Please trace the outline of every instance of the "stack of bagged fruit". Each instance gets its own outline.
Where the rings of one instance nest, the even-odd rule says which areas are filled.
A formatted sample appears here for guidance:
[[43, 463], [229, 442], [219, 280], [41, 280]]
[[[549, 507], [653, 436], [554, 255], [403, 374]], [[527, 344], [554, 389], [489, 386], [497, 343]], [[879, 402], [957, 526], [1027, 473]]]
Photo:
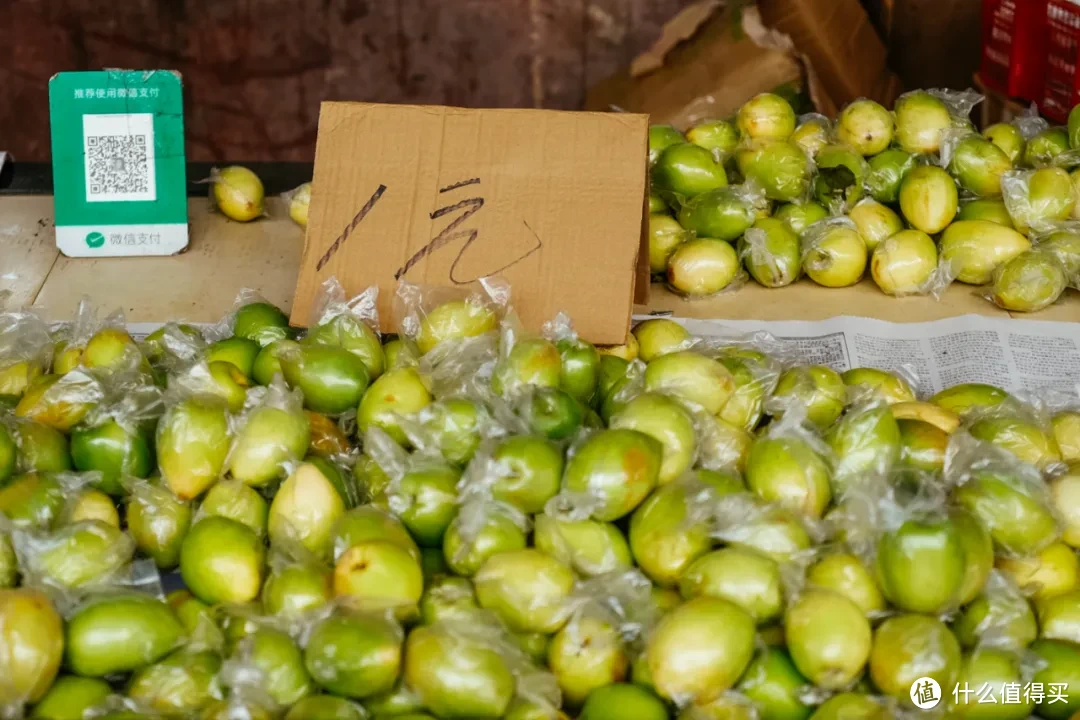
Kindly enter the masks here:
[[967, 116], [980, 97], [972, 92], [912, 91], [898, 98], [892, 111], [873, 101], [861, 98], [844, 108], [834, 122], [817, 113], [797, 118], [789, 104], [778, 95], [760, 94], [741, 106], [733, 119], [704, 122], [682, 132], [666, 124], [651, 127], [649, 141], [652, 193], [650, 197], [650, 268], [680, 294], [697, 298], [736, 288], [747, 272], [755, 281], [769, 289], [789, 285], [804, 274], [824, 287], [847, 287], [861, 280], [867, 268], [880, 289], [889, 295], [937, 294], [953, 280], [982, 287], [986, 297], [1007, 310], [1036, 311], [1053, 303], [1070, 287], [1080, 287], [1080, 234], [1078, 196], [1080, 157], [1080, 108], [1070, 114], [1068, 127], [1051, 127], [1038, 117], [1024, 117], [977, 132]]
[[[667, 318], [641, 322], [626, 346], [599, 349], [577, 337], [562, 315], [534, 334], [523, 331], [507, 308], [505, 287], [457, 298], [409, 285], [400, 288], [400, 335], [380, 338], [371, 291], [350, 300], [331, 282], [316, 322], [299, 334], [276, 307], [246, 298], [216, 327], [169, 324], [136, 342], [116, 316], [99, 322], [85, 305], [71, 323], [50, 328], [31, 312], [0, 313], [0, 692], [3, 717], [203, 718], [552, 720], [885, 719], [912, 711], [914, 681], [927, 677], [939, 683], [939, 715], [1060, 720], [1080, 710], [1080, 465], [1080, 398], [1058, 391], [1019, 396], [988, 385], [960, 385], [920, 401], [917, 379], [875, 369], [835, 370], [801, 364], [788, 347], [767, 338], [700, 339]], [[998, 693], [994, 706], [952, 691], [957, 686]], [[1002, 703], [1004, 687], [1045, 687]]]

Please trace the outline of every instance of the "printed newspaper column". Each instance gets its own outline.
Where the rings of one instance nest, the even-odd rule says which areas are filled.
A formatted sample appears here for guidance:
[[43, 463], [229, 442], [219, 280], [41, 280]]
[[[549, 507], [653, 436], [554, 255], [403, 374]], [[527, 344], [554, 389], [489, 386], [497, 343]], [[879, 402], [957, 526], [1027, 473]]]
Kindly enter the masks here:
[[187, 248], [188, 238], [182, 88], [180, 75], [171, 71], [109, 71], [65, 72], [54, 75], [49, 84], [53, 165], [56, 241], [59, 251], [70, 257], [172, 255]]

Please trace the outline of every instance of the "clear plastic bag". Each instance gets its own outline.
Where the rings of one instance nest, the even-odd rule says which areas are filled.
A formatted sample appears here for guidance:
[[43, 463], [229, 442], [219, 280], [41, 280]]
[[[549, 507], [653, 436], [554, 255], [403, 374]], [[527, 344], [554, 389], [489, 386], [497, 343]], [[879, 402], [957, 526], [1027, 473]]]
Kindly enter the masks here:
[[45, 374], [30, 384], [15, 408], [15, 415], [31, 419], [54, 428], [65, 433], [82, 421], [93, 408], [105, 398], [105, 389], [99, 380], [79, 368], [62, 376]]
[[798, 237], [793, 233], [783, 233], [779, 228], [769, 227], [752, 227], [743, 234], [740, 249], [740, 257], [753, 278], [766, 287], [784, 287], [796, 281], [802, 274], [802, 257]]
[[247, 409], [243, 415], [233, 419], [232, 443], [222, 471], [253, 487], [262, 487], [288, 475], [307, 452], [311, 436], [310, 422], [303, 410], [303, 394], [298, 390], [289, 390], [279, 376], [268, 387], [252, 389], [247, 395]]
[[865, 242], [859, 234], [855, 223], [846, 217], [836, 216], [819, 221], [808, 227], [800, 237], [803, 269], [815, 282], [826, 287], [845, 287], [856, 283], [861, 279], [868, 263], [868, 254]]
[[126, 494], [126, 515], [128, 531], [140, 552], [154, 561], [160, 569], [173, 569], [179, 562], [181, 544], [191, 524], [193, 511], [189, 503], [178, 498], [171, 491], [166, 482], [159, 480], [152, 481], [127, 478], [122, 481]]
[[814, 158], [818, 150], [833, 141], [835, 134], [832, 121], [826, 116], [818, 113], [809, 113], [798, 116], [796, 128], [790, 140], [801, 147], [810, 158]]
[[1037, 248], [1023, 252], [998, 266], [994, 271], [992, 284], [983, 293], [983, 297], [999, 307], [1012, 312], [1036, 312], [1056, 303], [1070, 284], [1070, 277], [1067, 269], [1057, 253]]
[[135, 543], [128, 535], [116, 527], [97, 520], [90, 520], [67, 525], [50, 533], [15, 531], [12, 538], [22, 572], [24, 585], [42, 589], [56, 596], [60, 605], [69, 606], [80, 594], [97, 587], [112, 585], [126, 572], [135, 552]]
[[20, 397], [31, 382], [49, 370], [52, 362], [53, 344], [46, 324], [36, 313], [12, 310], [0, 313], [0, 395]]
[[1033, 248], [1053, 253], [1064, 268], [1070, 286], [1076, 288], [1080, 287], [1080, 224], [1073, 220], [1069, 220], [1055, 225], [1043, 232], [1032, 234]]
[[377, 302], [378, 298], [378, 287], [373, 286], [348, 299], [342, 286], [334, 276], [324, 281], [312, 312], [312, 322], [305, 338], [306, 342], [343, 347], [361, 358], [367, 367], [371, 379], [377, 378], [385, 370], [385, 357], [381, 343]]
[[420, 352], [425, 355], [446, 340], [458, 341], [479, 336], [496, 329], [510, 302], [510, 287], [502, 278], [481, 278], [479, 289], [472, 290], [462, 287], [424, 287], [401, 281], [394, 298], [394, 313], [400, 336], [415, 342]]
[[1025, 233], [1029, 230], [1040, 232], [1053, 228], [1054, 223], [1067, 219], [1073, 214], [1076, 203], [1075, 189], [1067, 172], [1060, 168], [1043, 168], [1036, 170], [1015, 170], [1007, 172], [1002, 176], [1001, 185], [1003, 200], [1017, 230]]
[[954, 119], [954, 126], [965, 121], [970, 122], [969, 118], [972, 110], [985, 99], [982, 94], [970, 88], [965, 90], [955, 90], [939, 88], [928, 89], [927, 92], [942, 101], [946, 106]]
[[1059, 538], [1060, 528], [1048, 487], [1036, 467], [1019, 459], [1008, 451], [976, 439], [966, 432], [958, 431], [952, 434], [946, 453], [945, 478], [951, 490], [952, 501], [973, 515], [990, 534], [1001, 554], [1017, 556], [1029, 555], [1040, 550]]
[[1000, 570], [992, 570], [980, 594], [964, 608], [954, 623], [954, 631], [962, 646], [969, 648], [983, 646], [1003, 648], [1025, 648], [1038, 637], [1038, 627], [1035, 614], [1029, 602], [1010, 578]]
[[835, 489], [838, 496], [843, 494], [844, 487], [851, 478], [868, 474], [888, 475], [900, 458], [901, 448], [900, 430], [888, 403], [872, 400], [867, 402], [849, 406], [843, 416], [826, 432], [826, 441], [836, 456], [835, 477]]
[[[833, 453], [813, 428], [797, 413], [786, 413], [782, 419], [769, 425], [766, 430], [755, 438], [750, 446], [745, 469], [745, 479], [748, 487], [766, 503], [776, 503], [794, 512], [813, 518], [821, 518], [830, 503], [833, 493]], [[844, 461], [848, 454], [839, 452], [839, 471], [845, 471]], [[833, 443], [833, 449], [840, 447], [840, 443]]]

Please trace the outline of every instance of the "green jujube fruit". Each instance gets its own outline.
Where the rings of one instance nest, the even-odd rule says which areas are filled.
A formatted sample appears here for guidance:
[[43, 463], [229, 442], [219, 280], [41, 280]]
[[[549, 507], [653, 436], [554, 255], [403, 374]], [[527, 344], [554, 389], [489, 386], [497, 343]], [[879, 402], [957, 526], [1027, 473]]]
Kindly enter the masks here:
[[826, 208], [843, 211], [852, 208], [862, 196], [865, 177], [868, 171], [868, 166], [859, 153], [844, 145], [826, 145], [819, 150], [815, 158], [817, 173], [813, 180], [814, 198]]
[[807, 228], [815, 223], [828, 217], [828, 211], [819, 203], [812, 201], [786, 203], [780, 206], [773, 215], [774, 219], [783, 221], [791, 231], [797, 235], [801, 235]]
[[1037, 706], [1037, 715], [1048, 720], [1066, 720], [1080, 709], [1080, 694], [1073, 692], [1074, 688], [1080, 687], [1080, 646], [1070, 642], [1050, 640], [1036, 640], [1029, 649], [1045, 666], [1035, 672], [1031, 679], [1032, 683], [1042, 683], [1044, 688], [1048, 688], [1051, 683], [1066, 685], [1066, 702], [1052, 701], [1050, 695], [1044, 693], [1043, 699]]
[[658, 124], [656, 125], [650, 125], [648, 132], [648, 153], [650, 166], [656, 163], [659, 156], [664, 150], [672, 145], [685, 142], [686, 140], [682, 133], [670, 125]]
[[684, 203], [679, 213], [679, 225], [699, 237], [712, 238], [733, 242], [754, 223], [756, 211], [750, 199], [743, 193], [734, 188], [726, 187], [699, 194]]
[[1024, 149], [1025, 141], [1023, 135], [1017, 127], [1011, 123], [1000, 122], [990, 125], [984, 129], [982, 135], [988, 140], [1004, 152], [1011, 162], [1015, 163], [1020, 156]]
[[863, 199], [849, 211], [848, 216], [855, 224], [866, 245], [868, 250], [873, 251], [884, 241], [891, 236], [903, 230], [903, 223], [899, 216], [888, 207], [871, 199]]
[[970, 193], [980, 197], [996, 196], [1001, 194], [1001, 177], [1012, 168], [1012, 162], [1005, 152], [981, 136], [972, 134], [960, 140], [953, 149], [947, 169], [959, 183], [961, 187]]
[[225, 480], [217, 483], [209, 490], [200, 505], [200, 515], [224, 517], [241, 523], [252, 529], [260, 537], [266, 535], [267, 527], [268, 505], [266, 501], [257, 491], [241, 482], [234, 480]]
[[665, 272], [670, 256], [679, 245], [687, 240], [690, 236], [679, 222], [668, 214], [650, 214], [648, 221], [648, 239], [650, 272], [655, 275], [660, 275]]
[[860, 99], [847, 105], [838, 116], [836, 126], [838, 139], [843, 143], [850, 146], [864, 156], [875, 155], [885, 150], [893, 140], [894, 128], [893, 117], [887, 109], [872, 100]]
[[597, 689], [590, 693], [578, 717], [581, 720], [670, 720], [666, 704], [651, 691], [636, 684], [614, 683]]
[[1008, 228], [1013, 228], [1012, 219], [1003, 200], [999, 198], [979, 198], [962, 203], [954, 221], [981, 220], [992, 222]]
[[725, 241], [708, 238], [695, 238], [680, 245], [670, 256], [666, 276], [668, 285], [674, 290], [689, 297], [703, 297], [715, 294], [727, 288], [739, 274], [740, 268], [739, 258], [732, 246]]
[[753, 180], [761, 186], [769, 199], [790, 202], [803, 198], [809, 188], [811, 175], [809, 160], [801, 148], [793, 143], [780, 140], [755, 142], [736, 152], [736, 163], [741, 174], [748, 180]]
[[224, 407], [216, 402], [198, 397], [194, 397], [183, 401], [168, 410], [159, 422], [156, 433], [156, 447], [159, 467], [166, 483], [176, 496], [183, 500], [192, 500], [200, 495], [217, 480], [223, 468], [230, 445], [227, 415]]
[[210, 651], [194, 652], [179, 650], [152, 665], [139, 669], [132, 677], [127, 688], [127, 696], [152, 710], [169, 714], [187, 714], [197, 712], [219, 698], [222, 692], [217, 680], [222, 661], [216, 653]]
[[159, 483], [139, 485], [128, 497], [126, 518], [128, 531], [141, 552], [152, 558], [159, 569], [172, 569], [179, 563], [181, 545], [190, 525], [193, 513], [190, 504], [177, 498], [173, 493]]
[[730, 397], [735, 385], [733, 376], [720, 362], [695, 351], [685, 350], [666, 354], [650, 362], [645, 369], [645, 387], [647, 391], [674, 395], [700, 405], [711, 415], [718, 414]]
[[619, 409], [611, 418], [609, 425], [613, 430], [621, 428], [638, 431], [655, 439], [662, 445], [662, 456], [657, 483], [662, 484], [670, 482], [679, 476], [692, 465], [696, 452], [696, 439], [692, 416], [676, 401], [657, 393], [643, 393]]
[[37, 590], [23, 588], [0, 591], [0, 694], [0, 705], [6, 708], [20, 710], [24, 703], [35, 703], [43, 697], [56, 678], [64, 650], [64, 622], [47, 596]]
[[829, 143], [832, 127], [829, 119], [823, 116], [811, 116], [799, 123], [789, 140], [799, 146], [810, 158], [814, 157], [819, 149]]
[[799, 278], [802, 268], [802, 262], [800, 242], [798, 236], [784, 221], [773, 218], [763, 218], [756, 221], [752, 229], [748, 230], [740, 242], [740, 252], [749, 273], [760, 285], [771, 288], [787, 286]]
[[1065, 127], [1050, 127], [1039, 132], [1027, 141], [1023, 153], [1023, 164], [1036, 168], [1051, 165], [1056, 157], [1070, 148], [1069, 134]]
[[316, 412], [331, 414], [340, 414], [355, 407], [364, 395], [370, 380], [367, 366], [361, 358], [343, 348], [330, 345], [304, 344], [281, 350], [278, 357], [284, 377], [290, 387], [300, 389], [303, 394], [305, 407]]
[[310, 677], [321, 687], [332, 693], [356, 699], [362, 699], [390, 691], [394, 688], [402, 668], [402, 632], [391, 622], [377, 615], [337, 613], [319, 622], [313, 629], [304, 650], [304, 663]]
[[396, 413], [406, 415], [420, 410], [432, 402], [432, 396], [418, 372], [412, 367], [392, 369], [380, 376], [371, 386], [360, 401], [357, 416], [358, 431], [362, 433], [374, 426], [382, 429], [401, 445], [406, 445], [407, 439], [395, 417]]
[[488, 558], [473, 577], [478, 604], [485, 609], [494, 611], [513, 632], [555, 633], [567, 620], [567, 602], [575, 582], [575, 576], [567, 565], [537, 549], [523, 549], [500, 553]]
[[1065, 291], [1069, 280], [1063, 265], [1053, 253], [1034, 251], [1025, 251], [1003, 264], [995, 271], [992, 292], [992, 299], [995, 304], [1009, 311], [1024, 312], [1036, 312], [1056, 302]]
[[615, 525], [592, 520], [561, 520], [539, 513], [535, 518], [533, 543], [537, 549], [570, 566], [579, 573], [587, 577], [628, 570], [634, 565], [627, 539]]
[[789, 656], [782, 648], [768, 648], [760, 651], [739, 682], [737, 690], [748, 697], [762, 711], [762, 717], [771, 720], [806, 720], [814, 710], [806, 704], [800, 699], [802, 689], [809, 681], [800, 674]]
[[687, 567], [679, 579], [679, 591], [683, 598], [690, 599], [700, 596], [718, 597], [734, 603], [750, 614], [759, 626], [766, 624], [780, 616], [783, 608], [783, 598], [779, 565], [773, 560], [752, 550], [734, 547], [728, 547], [702, 555]]
[[233, 322], [233, 334], [237, 337], [255, 341], [259, 346], [264, 347], [274, 341], [288, 338], [289, 331], [288, 318], [285, 313], [272, 304], [264, 302], [255, 302], [243, 306], [236, 311]]
[[957, 220], [948, 226], [941, 235], [939, 246], [941, 262], [950, 264], [952, 274], [961, 282], [974, 285], [982, 285], [990, 282], [997, 267], [1030, 248], [1030, 241], [1020, 232], [989, 220]]
[[335, 526], [346, 513], [346, 503], [339, 491], [319, 466], [312, 462], [304, 462], [282, 484], [275, 495], [270, 507], [268, 521], [268, 532], [271, 543], [276, 544], [298, 542], [316, 557], [329, 560], [333, 550]]
[[727, 178], [722, 165], [717, 162], [710, 151], [696, 145], [684, 142], [667, 147], [659, 156], [652, 169], [652, 180], [654, 187], [679, 199], [688, 199], [702, 193], [727, 186]]
[[923, 90], [916, 90], [901, 95], [894, 104], [895, 136], [898, 144], [902, 150], [914, 154], [937, 152], [940, 147], [941, 133], [952, 126], [952, 119], [946, 105], [938, 98]]
[[[59, 472], [68, 471], [73, 468], [73, 458], [74, 446], [69, 450], [69, 440], [64, 434], [52, 427], [31, 421], [26, 421], [18, 424], [15, 429], [18, 451], [18, 466], [24, 472]], [[75, 469], [82, 471], [89, 470], [105, 470], [105, 468], [95, 467], [84, 468], [74, 464]], [[75, 438], [81, 431], [77, 428], [72, 431], [72, 447], [76, 444]], [[114, 478], [107, 476], [102, 481], [101, 486], [108, 487], [110, 479], [115, 483]], [[149, 457], [145, 462], [146, 466], [150, 465]]]
[[861, 608], [844, 596], [827, 590], [808, 589], [787, 608], [784, 618], [785, 639], [795, 667], [813, 683], [825, 689], [839, 689], [850, 685], [861, 673], [871, 653], [871, 627]]
[[886, 472], [900, 456], [900, 435], [896, 420], [887, 406], [878, 405], [861, 410], [850, 411], [837, 421], [826, 434], [826, 439], [836, 456], [835, 475], [837, 479], [855, 477], [872, 472]]
[[245, 639], [242, 654], [244, 659], [263, 674], [265, 691], [281, 706], [290, 706], [314, 691], [314, 685], [305, 667], [304, 659], [300, 649], [289, 635], [282, 630], [271, 628], [260, 628]]
[[482, 519], [479, 527], [471, 527], [467, 532], [463, 526], [464, 518], [459, 514], [446, 532], [443, 543], [443, 553], [447, 565], [455, 574], [467, 577], [472, 577], [488, 559], [500, 553], [523, 549], [527, 544], [526, 533], [513, 519], [502, 513], [490, 513]]
[[27, 573], [31, 570], [46, 579], [50, 584], [68, 588], [78, 588], [96, 580], [107, 578], [118, 571], [131, 560], [135, 550], [134, 541], [117, 527], [98, 520], [91, 520], [67, 525], [60, 529], [39, 547], [33, 559], [25, 564]]
[[885, 706], [881, 703], [864, 694], [853, 692], [846, 692], [832, 696], [817, 708], [811, 716], [811, 720], [888, 720], [893, 717]]
[[228, 518], [210, 516], [202, 519], [193, 525], [182, 543], [179, 567], [185, 584], [198, 598], [210, 604], [225, 603], [246, 603], [258, 597], [262, 584], [265, 551], [261, 540], [249, 527]]
[[282, 568], [273, 570], [264, 584], [261, 594], [262, 607], [267, 614], [289, 617], [297, 617], [310, 610], [323, 606], [333, 598], [332, 575], [329, 570], [317, 565], [293, 564]]
[[886, 598], [903, 611], [939, 614], [955, 606], [959, 598], [965, 576], [965, 552], [957, 532], [950, 520], [924, 520], [912, 519], [882, 537], [877, 546], [877, 571], [879, 583]]
[[732, 123], [722, 120], [714, 120], [700, 123], [690, 128], [686, 133], [686, 140], [692, 143], [722, 156], [731, 155], [738, 143], [738, 131]]
[[329, 345], [343, 348], [356, 355], [364, 362], [370, 378], [374, 379], [381, 375], [386, 366], [384, 351], [378, 335], [364, 321], [346, 314], [342, 314], [311, 328], [302, 343]]
[[44, 473], [24, 473], [14, 477], [9, 484], [0, 489], [0, 511], [18, 527], [47, 529], [54, 525], [60, 516], [65, 504], [66, 491], [52, 475]]
[[415, 628], [409, 635], [405, 647], [403, 679], [418, 695], [423, 705], [438, 717], [447, 720], [499, 720], [508, 709], [515, 692], [515, 678], [501, 656], [494, 649], [473, 640], [457, 637], [441, 625]]
[[250, 413], [234, 439], [225, 469], [233, 478], [253, 487], [264, 486], [283, 475], [285, 463], [302, 458], [308, 449], [311, 434], [309, 420], [299, 407], [288, 408], [265, 405], [256, 408]]
[[759, 93], [742, 104], [736, 114], [736, 125], [742, 137], [749, 139], [787, 139], [795, 129], [796, 123], [795, 112], [787, 100], [775, 93]]
[[952, 632], [938, 619], [926, 615], [902, 614], [887, 619], [876, 629], [870, 659], [870, 677], [875, 685], [882, 693], [898, 700], [906, 707], [912, 706], [909, 694], [912, 684], [921, 677], [928, 677], [936, 681], [943, 688], [952, 688], [960, 671], [961, 659], [960, 646]]
[[831, 475], [829, 465], [807, 440], [797, 436], [775, 435], [763, 435], [754, 440], [747, 459], [745, 475], [747, 486], [766, 502], [779, 504], [795, 512], [814, 518], [820, 518], [831, 499], [830, 483]]
[[282, 374], [282, 370], [279, 356], [281, 351], [292, 346], [291, 341], [282, 340], [272, 342], [261, 349], [253, 364], [252, 380], [259, 385], [264, 386], [270, 385], [275, 375]]
[[1023, 555], [1030, 555], [1054, 541], [1058, 536], [1058, 528], [1054, 516], [1020, 481], [987, 471], [979, 471], [953, 491], [953, 500], [961, 507], [970, 512], [989, 533], [997, 545], [1008, 552]]
[[6, 484], [15, 473], [17, 467], [18, 453], [16, 443], [7, 427], [0, 425], [0, 486]]
[[443, 535], [457, 513], [457, 485], [461, 474], [449, 466], [433, 465], [412, 469], [403, 476], [396, 490], [394, 502], [400, 502], [403, 508], [398, 513], [405, 526], [422, 547], [440, 547]]
[[930, 236], [943, 230], [954, 220], [958, 207], [958, 195], [955, 182], [951, 176], [942, 168], [934, 166], [919, 166], [909, 171], [902, 182], [899, 193], [899, 203], [904, 218], [914, 227]]
[[559, 350], [561, 358], [560, 381], [560, 388], [581, 402], [589, 402], [595, 395], [598, 387], [600, 368], [600, 355], [594, 345], [583, 340], [566, 338], [556, 341], [556, 346]]
[[82, 472], [99, 471], [103, 474], [98, 487], [113, 496], [122, 496], [124, 491], [119, 478], [126, 476], [146, 478], [154, 468], [154, 456], [146, 435], [141, 432], [131, 432], [121, 426], [113, 419], [94, 427], [76, 427], [71, 434], [71, 458], [76, 469]]
[[[1009, 174], [1003, 180], [1003, 186], [1006, 190], [1005, 202], [1017, 230], [1026, 233], [1032, 228], [1039, 229], [1049, 223], [1067, 219], [1072, 216], [1076, 207], [1076, 195], [1072, 181], [1067, 171], [1056, 167], [1046, 167], [1027, 173], [1019, 173], [1016, 178]], [[1012, 191], [1007, 191], [1011, 185]]]
[[[286, 714], [284, 720], [366, 720], [368, 716], [363, 708], [346, 699], [330, 695], [310, 695], [296, 702]], [[416, 718], [420, 720], [429, 716], [406, 716]], [[402, 716], [396, 716], [400, 720], [407, 720]]]
[[260, 345], [256, 341], [240, 337], [230, 337], [212, 344], [204, 350], [204, 359], [209, 363], [220, 361], [230, 363], [235, 367], [247, 378], [251, 378], [255, 360], [260, 351]]
[[552, 342], [542, 338], [525, 338], [515, 343], [508, 354], [496, 363], [491, 380], [491, 389], [497, 394], [504, 397], [516, 395], [530, 387], [547, 388], [557, 387], [560, 381], [561, 359], [560, 353]]
[[126, 594], [94, 599], [76, 610], [67, 623], [65, 631], [65, 665], [76, 674], [91, 677], [104, 677], [118, 673], [130, 672], [159, 660], [176, 647], [183, 637], [183, 627], [167, 604], [147, 595]]
[[41, 720], [82, 720], [86, 711], [103, 703], [112, 693], [112, 688], [106, 681], [95, 678], [86, 678], [73, 675], [64, 675], [57, 678], [47, 692], [33, 708], [29, 717]]
[[493, 498], [508, 503], [531, 515], [542, 511], [545, 505], [559, 490], [564, 467], [562, 450], [553, 442], [540, 437], [521, 435], [508, 438], [500, 442], [492, 452], [492, 458], [509, 472], [506, 476], [498, 476], [492, 488]]
[[499, 319], [492, 309], [471, 299], [444, 302], [426, 314], [421, 322], [418, 334], [415, 341], [420, 354], [426, 354], [445, 341], [461, 340], [482, 335], [497, 328]]
[[645, 499], [657, 483], [662, 460], [663, 446], [651, 436], [634, 430], [622, 429], [610, 429], [596, 432], [577, 448], [568, 462], [564, 479], [564, 488], [571, 492], [585, 493], [597, 498], [599, 502], [593, 513], [594, 520], [613, 521], [629, 513]]
[[884, 151], [868, 159], [869, 170], [866, 176], [866, 189], [874, 200], [881, 203], [892, 204], [898, 200], [900, 187], [905, 176], [916, 165], [914, 155], [898, 148], [891, 148]]

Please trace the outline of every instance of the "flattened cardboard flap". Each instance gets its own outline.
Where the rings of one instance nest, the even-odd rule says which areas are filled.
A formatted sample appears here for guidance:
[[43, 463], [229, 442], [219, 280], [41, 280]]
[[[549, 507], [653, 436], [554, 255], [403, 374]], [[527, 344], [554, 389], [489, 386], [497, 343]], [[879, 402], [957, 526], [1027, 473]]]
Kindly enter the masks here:
[[418, 284], [469, 286], [483, 276], [500, 275], [512, 284], [512, 304], [527, 327], [537, 329], [561, 309], [571, 313], [578, 333], [596, 343], [622, 343], [626, 338], [635, 295], [635, 276], [643, 262], [647, 274], [648, 252], [642, 252], [648, 119], [645, 115], [534, 110], [474, 110], [444, 107], [328, 102], [321, 107], [312, 194], [306, 240], [291, 318], [294, 325], [307, 326], [320, 283], [335, 275], [351, 295], [377, 283], [382, 329], [393, 332], [392, 301], [399, 278]]

